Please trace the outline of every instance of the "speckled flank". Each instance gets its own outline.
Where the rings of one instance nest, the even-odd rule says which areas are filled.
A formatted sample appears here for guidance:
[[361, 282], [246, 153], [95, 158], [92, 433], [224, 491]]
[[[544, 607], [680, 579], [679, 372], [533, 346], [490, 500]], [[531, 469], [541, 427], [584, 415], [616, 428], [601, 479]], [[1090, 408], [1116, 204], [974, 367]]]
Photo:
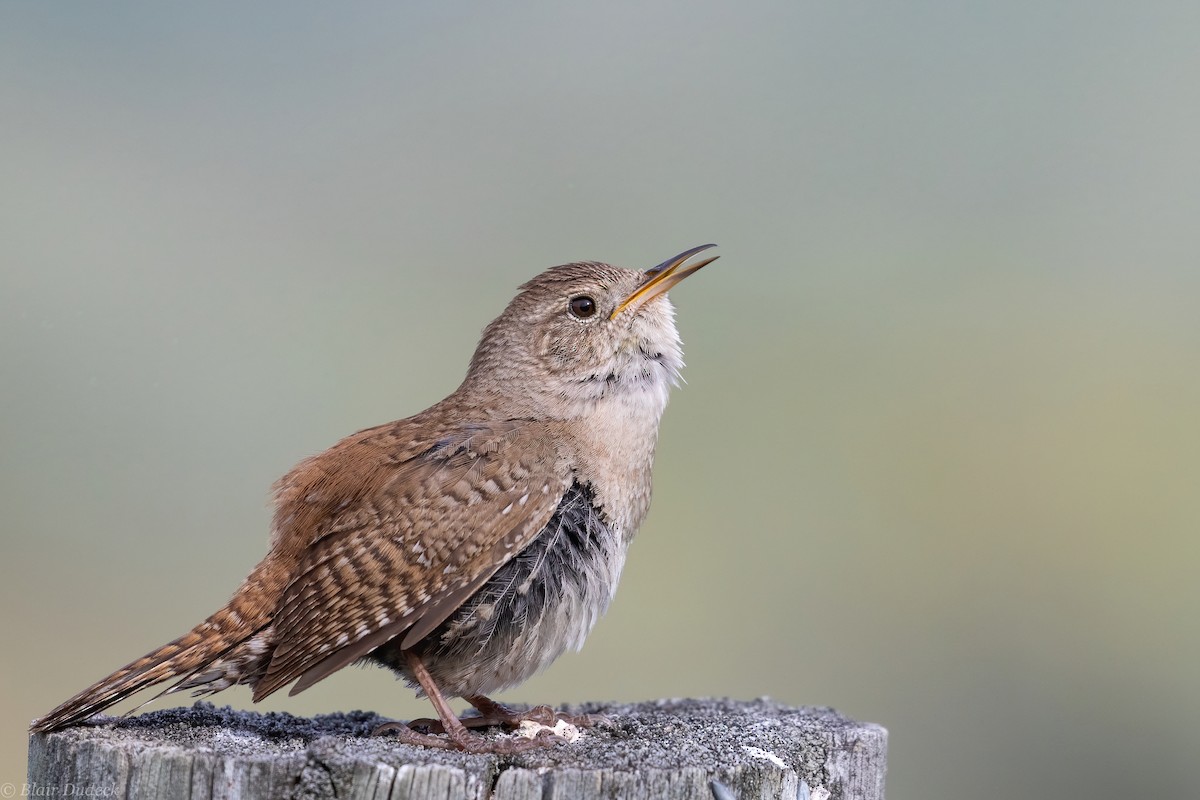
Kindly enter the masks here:
[[[565, 495], [545, 529], [526, 548], [504, 566], [416, 648], [441, 689], [451, 695], [488, 694], [519, 684], [551, 663], [566, 649], [578, 649], [610, 603], [624, 561], [625, 546], [599, 514], [589, 487], [575, 483]], [[373, 652], [372, 658], [403, 673], [405, 668], [396, 640]]]

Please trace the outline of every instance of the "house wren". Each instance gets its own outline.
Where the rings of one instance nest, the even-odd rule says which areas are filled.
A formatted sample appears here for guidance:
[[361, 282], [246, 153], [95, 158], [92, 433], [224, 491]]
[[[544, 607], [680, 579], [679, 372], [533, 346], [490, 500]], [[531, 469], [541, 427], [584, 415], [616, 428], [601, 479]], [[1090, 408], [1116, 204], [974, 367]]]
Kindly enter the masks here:
[[[277, 482], [270, 549], [226, 605], [188, 633], [118, 670], [33, 723], [33, 732], [52, 731], [78, 722], [147, 687], [173, 680], [161, 694], [188, 689], [201, 696], [241, 683], [252, 687], [254, 702], [291, 683], [293, 695], [354, 661], [370, 660], [392, 669], [431, 700], [441, 721], [426, 724], [444, 737], [389, 722], [406, 742], [478, 752], [512, 752], [551, 743], [554, 737], [488, 739], [467, 730], [467, 724], [515, 724], [528, 717], [553, 724], [556, 714], [545, 707], [518, 714], [488, 699], [487, 695], [519, 684], [553, 662], [567, 648], [578, 649], [613, 597], [629, 543], [647, 514], [651, 497], [651, 470], [661, 416], [683, 360], [667, 290], [715, 259], [684, 263], [712, 245], [703, 244], [644, 272], [588, 262], [554, 267], [531, 280], [484, 331], [461, 387], [445, 399], [415, 416], [358, 432], [301, 463]], [[482, 716], [459, 720], [445, 698], [464, 697]]]

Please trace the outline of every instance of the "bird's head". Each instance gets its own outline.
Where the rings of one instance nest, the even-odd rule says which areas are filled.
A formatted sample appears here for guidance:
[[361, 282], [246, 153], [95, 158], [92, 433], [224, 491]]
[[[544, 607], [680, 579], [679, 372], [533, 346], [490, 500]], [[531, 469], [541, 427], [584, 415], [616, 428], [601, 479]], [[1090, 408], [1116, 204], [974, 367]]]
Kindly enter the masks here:
[[717, 258], [712, 256], [684, 266], [693, 256], [715, 245], [703, 245], [686, 251], [648, 270], [634, 270], [593, 262], [574, 263], [551, 268], [524, 284], [504, 312], [485, 329], [462, 388], [474, 394], [502, 397], [509, 403], [535, 410], [539, 414], [560, 417], [579, 416], [605, 400], [646, 405], [661, 414], [669, 388], [676, 382], [683, 364], [680, 339], [674, 323], [674, 309], [666, 293], [677, 284]]

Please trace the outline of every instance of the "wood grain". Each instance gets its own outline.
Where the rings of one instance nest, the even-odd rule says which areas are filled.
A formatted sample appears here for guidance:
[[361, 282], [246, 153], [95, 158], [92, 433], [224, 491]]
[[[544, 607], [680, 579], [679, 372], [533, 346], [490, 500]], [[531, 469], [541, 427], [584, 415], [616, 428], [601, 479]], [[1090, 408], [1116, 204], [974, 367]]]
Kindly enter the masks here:
[[366, 798], [419, 800], [573, 798], [667, 798], [671, 800], [782, 798], [805, 800], [883, 800], [887, 731], [876, 725], [851, 721], [831, 709], [786, 707], [763, 699], [747, 702], [724, 700], [664, 700], [631, 705], [587, 705], [572, 710], [607, 714], [611, 724], [588, 731], [575, 744], [513, 756], [469, 755], [413, 747], [367, 734], [385, 719], [362, 711], [304, 719], [281, 713], [261, 714], [214, 707], [206, 703], [119, 720], [109, 718], [30, 738], [29, 781], [31, 794], [123, 798]]

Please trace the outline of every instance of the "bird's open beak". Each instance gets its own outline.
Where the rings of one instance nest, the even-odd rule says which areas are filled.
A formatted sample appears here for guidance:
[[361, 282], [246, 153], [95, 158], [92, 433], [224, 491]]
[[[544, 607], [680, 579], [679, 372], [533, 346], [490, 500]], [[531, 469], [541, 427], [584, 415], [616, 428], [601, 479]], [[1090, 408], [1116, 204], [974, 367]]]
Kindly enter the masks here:
[[609, 317], [614, 318], [624, 310], [641, 305], [665, 293], [686, 278], [720, 257], [715, 256], [704, 259], [683, 269], [679, 269], [687, 260], [699, 253], [717, 245], [707, 244], [692, 248], [646, 271], [647, 280], [619, 304]]

